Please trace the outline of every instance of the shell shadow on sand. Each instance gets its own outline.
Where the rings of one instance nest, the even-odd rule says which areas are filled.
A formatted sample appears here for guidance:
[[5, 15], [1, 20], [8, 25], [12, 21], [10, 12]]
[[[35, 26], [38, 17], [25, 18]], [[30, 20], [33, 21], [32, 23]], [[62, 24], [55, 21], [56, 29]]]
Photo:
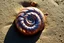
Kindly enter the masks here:
[[14, 21], [11, 27], [10, 27], [5, 37], [4, 42], [5, 43], [36, 43], [36, 42], [39, 38], [41, 34], [41, 32], [39, 32], [36, 34], [32, 36], [26, 36], [20, 33], [19, 34], [19, 30], [18, 32], [17, 29], [15, 25], [15, 23]]

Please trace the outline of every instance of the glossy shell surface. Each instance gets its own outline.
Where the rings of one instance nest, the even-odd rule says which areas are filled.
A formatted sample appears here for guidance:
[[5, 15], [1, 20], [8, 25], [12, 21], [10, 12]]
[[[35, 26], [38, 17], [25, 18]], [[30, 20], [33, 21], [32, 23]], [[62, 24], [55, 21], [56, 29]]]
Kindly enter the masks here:
[[16, 26], [19, 30], [20, 32], [26, 35], [31, 35], [35, 34], [40, 31], [43, 30], [45, 25], [44, 20], [44, 15], [38, 8], [32, 7], [25, 7], [27, 8], [22, 8], [20, 12], [19, 12], [17, 17], [16, 18], [15, 22]]

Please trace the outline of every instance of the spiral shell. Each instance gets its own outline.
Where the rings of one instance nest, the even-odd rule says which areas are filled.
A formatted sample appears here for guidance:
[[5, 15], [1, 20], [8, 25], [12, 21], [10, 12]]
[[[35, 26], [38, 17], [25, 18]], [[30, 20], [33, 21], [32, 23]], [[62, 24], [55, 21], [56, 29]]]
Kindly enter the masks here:
[[16, 19], [15, 23], [17, 27], [20, 31], [22, 33], [26, 35], [32, 35], [38, 32], [39, 31], [43, 30], [45, 25], [43, 24], [45, 24], [44, 21], [44, 14], [38, 9], [34, 7], [25, 7], [27, 8], [23, 8], [18, 15]]

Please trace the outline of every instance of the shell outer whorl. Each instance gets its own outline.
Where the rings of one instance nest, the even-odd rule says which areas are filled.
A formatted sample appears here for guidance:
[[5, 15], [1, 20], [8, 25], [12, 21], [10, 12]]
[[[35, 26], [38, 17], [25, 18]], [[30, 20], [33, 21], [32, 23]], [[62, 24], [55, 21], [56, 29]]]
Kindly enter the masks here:
[[[17, 28], [19, 28], [26, 31], [23, 33], [32, 34], [30, 33], [35, 33], [42, 29], [44, 26], [44, 14], [38, 9], [34, 7], [26, 7], [25, 9], [24, 7], [22, 11], [21, 9], [21, 11], [16, 19], [16, 24]], [[30, 32], [27, 32], [28, 31]]]

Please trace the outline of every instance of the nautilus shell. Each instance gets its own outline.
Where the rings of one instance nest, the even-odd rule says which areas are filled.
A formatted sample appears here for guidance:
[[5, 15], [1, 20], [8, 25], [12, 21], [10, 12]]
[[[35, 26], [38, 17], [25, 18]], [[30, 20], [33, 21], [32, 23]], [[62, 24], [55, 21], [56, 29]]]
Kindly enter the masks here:
[[31, 35], [35, 34], [40, 31], [43, 30], [45, 25], [44, 20], [44, 15], [38, 8], [32, 7], [25, 7], [27, 8], [22, 8], [20, 12], [19, 12], [17, 17], [15, 21], [15, 23], [20, 32], [26, 35]]

